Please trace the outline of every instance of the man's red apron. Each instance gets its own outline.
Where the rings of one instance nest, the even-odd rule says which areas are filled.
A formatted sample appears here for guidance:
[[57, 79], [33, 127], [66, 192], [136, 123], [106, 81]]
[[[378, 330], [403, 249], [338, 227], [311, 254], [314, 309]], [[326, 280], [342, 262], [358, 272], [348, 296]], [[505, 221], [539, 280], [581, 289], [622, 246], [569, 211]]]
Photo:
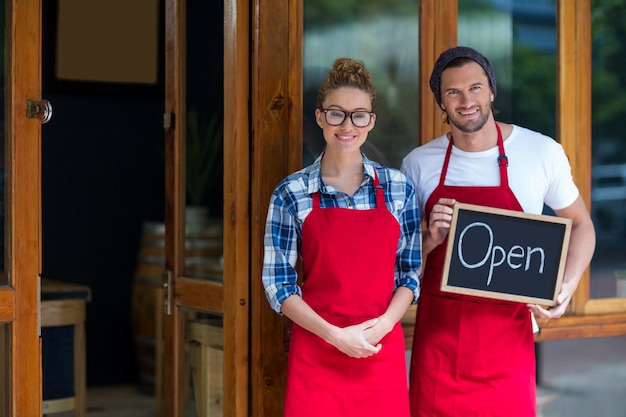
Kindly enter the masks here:
[[[411, 362], [410, 385], [411, 417], [531, 417], [536, 415], [535, 368], [534, 342], [530, 312], [525, 304], [441, 292], [440, 287], [447, 243], [443, 242], [428, 255], [417, 312]], [[448, 148], [439, 183], [427, 201], [426, 214], [427, 220], [434, 206], [440, 198], [453, 198], [460, 202], [521, 211], [521, 206], [508, 185], [507, 164], [501, 132], [497, 125], [501, 184], [493, 187], [463, 186], [448, 186], [444, 184], [452, 148], [452, 137]]]
[[[385, 312], [393, 295], [394, 285], [394, 271], [400, 228], [398, 222], [385, 206], [383, 190], [375, 176], [374, 183], [376, 190], [376, 209], [356, 210], [341, 208], [320, 208], [320, 193], [313, 194], [313, 209], [304, 222], [302, 233], [302, 252], [304, 275], [303, 298], [315, 311], [332, 324], [344, 327], [377, 317]], [[293, 323], [288, 361], [285, 415], [292, 417], [409, 416], [406, 364], [403, 332], [399, 322], [382, 341], [382, 350], [372, 357], [360, 359], [350, 358], [317, 336]]]

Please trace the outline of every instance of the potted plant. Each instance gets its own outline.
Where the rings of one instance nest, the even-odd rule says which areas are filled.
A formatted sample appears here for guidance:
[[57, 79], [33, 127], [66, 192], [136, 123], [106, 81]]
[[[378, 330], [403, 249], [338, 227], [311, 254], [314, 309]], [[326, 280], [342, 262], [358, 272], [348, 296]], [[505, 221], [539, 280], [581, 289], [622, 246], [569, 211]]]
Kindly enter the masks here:
[[195, 216], [194, 212], [198, 212], [207, 220], [209, 215], [205, 199], [208, 192], [222, 179], [223, 161], [222, 151], [223, 137], [223, 129], [220, 116], [215, 114], [208, 118], [203, 118], [197, 109], [192, 108], [187, 115], [186, 165], [187, 217]]

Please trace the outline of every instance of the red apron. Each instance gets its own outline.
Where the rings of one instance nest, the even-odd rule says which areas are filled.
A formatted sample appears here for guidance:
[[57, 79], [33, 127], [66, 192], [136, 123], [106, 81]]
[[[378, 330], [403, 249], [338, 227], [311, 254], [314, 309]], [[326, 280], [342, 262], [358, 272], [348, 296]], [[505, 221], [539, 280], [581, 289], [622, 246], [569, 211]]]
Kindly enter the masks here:
[[[441, 292], [440, 287], [447, 243], [443, 242], [428, 255], [418, 305], [413, 344], [410, 377], [411, 417], [532, 417], [536, 415], [535, 367], [534, 342], [530, 312], [525, 304]], [[439, 183], [426, 203], [426, 219], [440, 197], [453, 198], [460, 202], [513, 210], [523, 210], [508, 185], [507, 165], [502, 136], [497, 124], [500, 174], [500, 186], [489, 187], [471, 186], [466, 187], [444, 185], [452, 147], [452, 137], [448, 147]]]
[[[376, 188], [376, 209], [358, 210], [339, 208], [320, 208], [320, 193], [313, 194], [313, 209], [304, 222], [302, 233], [302, 250], [304, 281], [302, 288], [303, 298], [315, 311], [332, 324], [344, 327], [377, 317], [385, 312], [393, 295], [394, 285], [394, 271], [400, 228], [398, 222], [385, 206], [384, 195], [376, 176], [373, 183]], [[293, 323], [288, 360], [285, 416], [294, 417], [409, 416], [408, 392], [403, 329], [399, 322], [391, 332], [382, 339], [382, 349], [373, 357], [358, 359], [349, 357], [317, 336]]]

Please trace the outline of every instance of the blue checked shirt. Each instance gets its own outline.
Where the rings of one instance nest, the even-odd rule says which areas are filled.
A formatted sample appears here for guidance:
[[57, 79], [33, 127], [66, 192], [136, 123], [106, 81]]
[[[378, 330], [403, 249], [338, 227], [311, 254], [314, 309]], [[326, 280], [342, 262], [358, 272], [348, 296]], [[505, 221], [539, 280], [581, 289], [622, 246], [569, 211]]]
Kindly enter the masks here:
[[262, 278], [266, 296], [271, 306], [277, 313], [281, 314], [281, 305], [285, 299], [294, 294], [302, 295], [301, 289], [297, 282], [296, 262], [301, 253], [302, 225], [312, 209], [312, 194], [320, 190], [320, 207], [336, 207], [360, 210], [372, 209], [376, 207], [374, 188], [372, 184], [375, 168], [384, 191], [387, 208], [397, 220], [401, 230], [398, 244], [395, 271], [395, 288], [406, 286], [414, 292], [414, 303], [419, 295], [419, 283], [421, 271], [421, 228], [419, 211], [413, 186], [399, 170], [385, 167], [364, 157], [365, 180], [355, 194], [351, 197], [322, 182], [320, 167], [322, 154], [313, 164], [287, 177], [279, 183], [271, 196], [266, 225], [264, 240], [264, 260]]

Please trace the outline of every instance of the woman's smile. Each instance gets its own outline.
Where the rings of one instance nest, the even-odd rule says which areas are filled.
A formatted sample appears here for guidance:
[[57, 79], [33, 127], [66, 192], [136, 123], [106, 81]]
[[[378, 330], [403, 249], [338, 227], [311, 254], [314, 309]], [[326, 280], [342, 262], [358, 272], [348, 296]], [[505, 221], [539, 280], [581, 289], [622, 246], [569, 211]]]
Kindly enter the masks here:
[[353, 134], [336, 134], [335, 136], [341, 141], [347, 142], [345, 141], [351, 141], [357, 138], [357, 135]]

